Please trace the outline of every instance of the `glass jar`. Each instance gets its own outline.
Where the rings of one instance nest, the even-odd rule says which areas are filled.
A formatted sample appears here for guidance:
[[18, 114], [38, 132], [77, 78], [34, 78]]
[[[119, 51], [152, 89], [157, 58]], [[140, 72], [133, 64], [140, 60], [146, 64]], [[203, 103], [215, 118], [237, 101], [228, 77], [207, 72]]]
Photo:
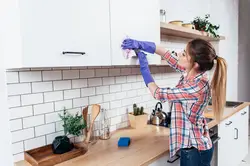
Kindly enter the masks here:
[[162, 9], [160, 9], [160, 21], [162, 22], [166, 22], [166, 10]]

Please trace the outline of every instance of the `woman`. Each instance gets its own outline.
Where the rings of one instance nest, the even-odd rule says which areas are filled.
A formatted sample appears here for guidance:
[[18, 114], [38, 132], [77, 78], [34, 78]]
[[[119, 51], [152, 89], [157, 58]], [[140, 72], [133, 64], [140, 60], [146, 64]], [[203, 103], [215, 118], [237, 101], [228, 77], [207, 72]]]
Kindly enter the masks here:
[[[163, 102], [167, 101], [172, 104], [171, 117], [170, 140], [169, 138], [170, 152], [170, 157], [173, 157], [180, 149], [181, 155], [181, 166], [210, 166], [213, 152], [213, 145], [209, 136], [207, 123], [204, 117], [204, 110], [209, 101], [210, 97], [212, 97], [212, 102], [215, 118], [219, 121], [222, 115], [225, 101], [226, 91], [226, 84], [227, 66], [225, 61], [222, 57], [218, 57], [212, 45], [207, 41], [200, 39], [195, 39], [189, 42], [183, 52], [179, 53], [177, 57], [163, 48], [156, 46], [155, 43], [146, 41], [139, 41], [131, 39], [123, 40], [122, 49], [132, 49], [136, 50], [140, 64], [140, 70], [146, 85], [149, 89], [154, 98]], [[140, 51], [141, 50], [151, 53], [155, 53], [159, 55], [168, 62], [171, 67], [182, 73], [179, 83], [173, 88], [159, 88], [154, 81], [150, 73], [146, 54]], [[205, 73], [213, 68], [215, 63], [216, 67], [211, 84], [211, 89]]]

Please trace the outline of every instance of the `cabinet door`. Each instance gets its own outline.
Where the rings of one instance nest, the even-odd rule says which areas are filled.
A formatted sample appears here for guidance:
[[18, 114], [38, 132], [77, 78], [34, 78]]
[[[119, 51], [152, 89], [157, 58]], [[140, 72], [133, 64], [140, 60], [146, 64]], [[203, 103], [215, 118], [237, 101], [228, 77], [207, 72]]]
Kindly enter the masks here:
[[24, 67], [30, 67], [34, 66], [36, 67], [59, 66], [84, 66], [107, 65], [111, 65], [110, 46], [110, 38], [109, 5], [109, 0], [32, 0], [19, 0], [21, 29], [22, 40], [23, 60]]
[[[111, 27], [111, 38], [112, 60], [112, 65], [124, 65], [137, 64], [137, 58], [127, 59], [123, 58], [123, 50], [121, 49], [121, 45], [123, 40], [128, 37], [134, 39], [144, 41], [150, 41], [154, 42], [159, 45], [160, 41], [160, 29], [159, 6], [159, 0], [110, 0]], [[160, 60], [161, 60], [160, 56], [156, 55], [147, 53], [148, 54], [147, 58], [150, 64], [160, 64]]]
[[248, 107], [244, 108], [244, 109], [237, 113], [237, 119], [235, 129], [235, 138], [237, 149], [237, 153], [236, 157], [237, 161], [237, 164], [240, 164], [243, 159], [245, 158], [248, 153], [248, 113], [249, 115]]
[[221, 166], [235, 166], [234, 156], [235, 154], [233, 153], [238, 153], [235, 151], [234, 136], [234, 122], [232, 117], [229, 118], [221, 122], [218, 127], [218, 135], [221, 139], [218, 142], [218, 165]]

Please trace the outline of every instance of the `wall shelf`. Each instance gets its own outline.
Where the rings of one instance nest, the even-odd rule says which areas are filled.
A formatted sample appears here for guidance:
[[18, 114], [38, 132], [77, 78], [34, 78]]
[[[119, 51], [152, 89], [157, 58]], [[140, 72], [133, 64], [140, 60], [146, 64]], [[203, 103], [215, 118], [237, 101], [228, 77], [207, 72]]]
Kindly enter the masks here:
[[196, 30], [172, 24], [161, 22], [161, 35], [165, 35], [169, 36], [180, 37], [190, 39], [201, 38], [208, 41], [216, 41], [225, 40], [225, 38], [224, 36], [220, 36], [220, 38], [215, 38], [207, 36], [206, 33]]

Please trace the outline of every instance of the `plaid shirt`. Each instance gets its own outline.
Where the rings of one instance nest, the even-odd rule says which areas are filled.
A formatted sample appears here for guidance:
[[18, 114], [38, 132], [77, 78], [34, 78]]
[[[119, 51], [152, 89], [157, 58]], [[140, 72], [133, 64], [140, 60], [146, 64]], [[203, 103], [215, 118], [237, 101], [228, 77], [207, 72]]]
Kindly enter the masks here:
[[170, 157], [172, 157], [182, 148], [194, 147], [200, 150], [207, 150], [212, 147], [212, 143], [210, 137], [209, 138], [208, 126], [203, 114], [204, 110], [208, 103], [210, 96], [210, 91], [209, 82], [204, 73], [201, 73], [192, 78], [186, 79], [184, 75], [185, 69], [178, 65], [178, 61], [176, 57], [169, 52], [167, 52], [163, 57], [169, 64], [173, 68], [182, 73], [179, 83], [173, 88], [157, 88], [154, 94], [154, 98], [162, 101], [163, 102], [168, 101], [172, 105], [171, 114], [171, 123], [169, 144], [170, 146]]

